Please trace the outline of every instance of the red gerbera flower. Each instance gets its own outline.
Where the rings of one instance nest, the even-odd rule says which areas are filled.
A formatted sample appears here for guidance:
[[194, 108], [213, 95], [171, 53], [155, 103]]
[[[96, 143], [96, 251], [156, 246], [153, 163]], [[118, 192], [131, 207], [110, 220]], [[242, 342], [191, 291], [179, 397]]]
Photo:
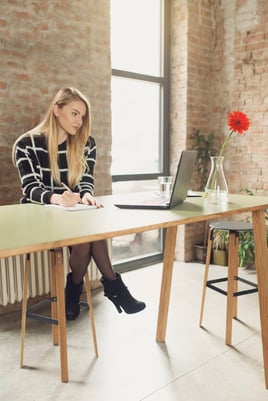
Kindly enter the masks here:
[[[242, 134], [246, 131], [248, 130], [250, 123], [248, 118], [244, 113], [237, 111], [233, 111], [235, 112], [230, 112], [228, 115], [228, 125], [230, 130], [224, 141], [219, 153], [219, 157], [222, 157], [225, 147], [231, 138], [234, 133]], [[216, 176], [217, 171], [215, 170], [211, 180], [212, 186], [213, 187], [214, 187]], [[204, 197], [208, 196], [208, 190], [206, 190]]]
[[228, 115], [228, 125], [230, 129], [229, 133], [226, 137], [222, 146], [220, 150], [219, 156], [222, 156], [226, 145], [234, 133], [237, 133], [242, 134], [246, 131], [248, 130], [250, 123], [248, 118], [244, 113], [237, 111], [233, 111], [235, 112], [230, 112]]
[[231, 130], [240, 134], [242, 134], [246, 131], [248, 130], [250, 124], [249, 121], [248, 117], [243, 113], [238, 111], [233, 111], [235, 112], [229, 113], [228, 118], [228, 125]]

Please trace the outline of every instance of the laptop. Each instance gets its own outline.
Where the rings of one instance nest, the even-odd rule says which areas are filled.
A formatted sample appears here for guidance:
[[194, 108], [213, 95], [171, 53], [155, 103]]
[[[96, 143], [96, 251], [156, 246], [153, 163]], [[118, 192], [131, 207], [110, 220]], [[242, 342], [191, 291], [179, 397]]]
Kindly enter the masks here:
[[142, 198], [138, 195], [135, 199], [135, 194], [130, 195], [126, 198], [123, 199], [116, 202], [115, 205], [120, 208], [133, 209], [171, 209], [184, 202], [188, 194], [189, 187], [195, 163], [197, 156], [197, 151], [188, 151], [184, 150], [181, 154], [171, 194], [169, 199], [161, 197], [160, 195], [150, 193], [145, 194], [143, 193], [144, 198]]

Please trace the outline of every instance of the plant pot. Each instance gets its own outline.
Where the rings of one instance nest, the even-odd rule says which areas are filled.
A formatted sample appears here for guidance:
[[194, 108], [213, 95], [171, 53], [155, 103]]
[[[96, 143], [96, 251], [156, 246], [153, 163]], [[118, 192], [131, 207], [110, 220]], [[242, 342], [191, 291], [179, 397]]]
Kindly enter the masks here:
[[213, 264], [216, 265], [228, 266], [228, 254], [227, 250], [219, 250], [213, 249], [212, 253], [213, 257]]
[[203, 245], [194, 245], [194, 250], [195, 260], [200, 263], [205, 263], [206, 259], [207, 250], [207, 246]]

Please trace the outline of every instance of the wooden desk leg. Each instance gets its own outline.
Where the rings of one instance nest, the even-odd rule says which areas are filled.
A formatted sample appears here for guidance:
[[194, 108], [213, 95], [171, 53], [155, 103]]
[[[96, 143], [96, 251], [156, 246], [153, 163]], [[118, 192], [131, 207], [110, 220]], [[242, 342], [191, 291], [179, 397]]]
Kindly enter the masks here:
[[55, 266], [54, 264], [56, 281], [57, 301], [58, 320], [59, 328], [59, 339], [60, 351], [61, 373], [61, 378], [62, 382], [68, 382], [68, 369], [67, 350], [66, 327], [65, 305], [64, 290], [64, 280], [63, 257], [63, 253], [62, 248], [56, 248], [55, 251]]
[[171, 284], [172, 278], [175, 249], [176, 242], [177, 226], [172, 227], [168, 227], [166, 230], [166, 234], [163, 266], [162, 277], [159, 308], [158, 313], [157, 331], [156, 336], [156, 341], [161, 342], [165, 341], [167, 321], [169, 304]]
[[265, 385], [268, 389], [268, 271], [267, 267], [268, 263], [268, 256], [266, 234], [265, 218], [264, 211], [253, 211], [252, 214], [253, 220], [254, 236], [255, 256], [257, 277], [260, 314], [261, 330], [264, 363]]

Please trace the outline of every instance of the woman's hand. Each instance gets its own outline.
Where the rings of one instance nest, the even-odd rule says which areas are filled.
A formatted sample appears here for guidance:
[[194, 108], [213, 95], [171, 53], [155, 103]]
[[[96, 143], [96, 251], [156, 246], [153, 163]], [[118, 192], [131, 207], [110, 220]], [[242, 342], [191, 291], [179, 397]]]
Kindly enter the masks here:
[[98, 208], [101, 208], [105, 206], [101, 203], [95, 198], [90, 194], [89, 193], [85, 193], [81, 200], [82, 203], [88, 205], [94, 205]]
[[64, 207], [72, 207], [74, 206], [81, 201], [79, 192], [77, 193], [69, 191], [64, 191], [63, 194], [59, 195], [60, 194], [54, 194], [51, 196], [50, 203], [53, 204], [57, 204]]
[[67, 191], [65, 191], [62, 195], [62, 201], [61, 205], [65, 207], [70, 207], [74, 206], [78, 203], [79, 203], [81, 199], [80, 198], [80, 194], [78, 193]]

